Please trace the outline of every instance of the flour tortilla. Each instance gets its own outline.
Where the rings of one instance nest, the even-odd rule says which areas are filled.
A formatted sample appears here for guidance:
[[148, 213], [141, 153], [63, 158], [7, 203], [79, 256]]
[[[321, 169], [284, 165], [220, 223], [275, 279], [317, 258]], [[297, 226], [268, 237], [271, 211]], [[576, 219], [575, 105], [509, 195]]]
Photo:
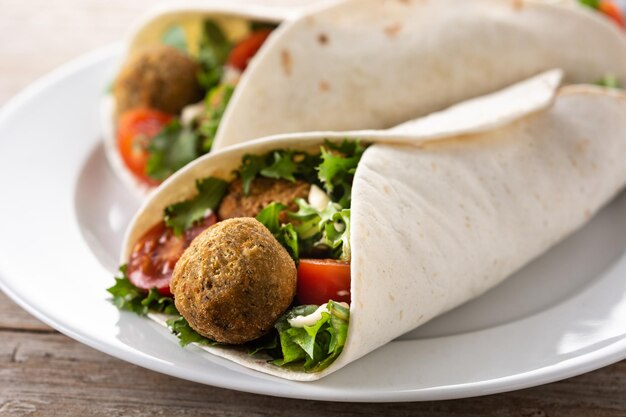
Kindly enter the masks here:
[[606, 17], [575, 2], [552, 2], [537, 0], [453, 0], [419, 1], [348, 0], [285, 24], [248, 69], [249, 74], [239, 85], [222, 120], [214, 145], [215, 150], [262, 136], [288, 132], [330, 130], [383, 129], [442, 109], [459, 102], [492, 92], [551, 68], [563, 68], [567, 83], [594, 83], [607, 74], [615, 74], [622, 83], [626, 83], [626, 35]]
[[[160, 41], [164, 29], [175, 22], [198, 27], [201, 20], [209, 16], [229, 16], [231, 29], [237, 33], [242, 18], [284, 23], [273, 34], [246, 70], [220, 124], [214, 146], [214, 150], [267, 135], [308, 131], [370, 129], [382, 129], [426, 115], [467, 99], [490, 93], [551, 68], [564, 68], [567, 83], [592, 83], [611, 72], [626, 84], [626, 36], [602, 15], [579, 5], [575, 1], [555, 2], [536, 0], [439, 0], [433, 1], [325, 0], [274, 0], [204, 1], [170, 2], [148, 14], [134, 26], [126, 43], [129, 51]], [[126, 186], [143, 198], [150, 190], [133, 176], [121, 160], [115, 144], [114, 109], [110, 99], [104, 99], [102, 120], [107, 156], [114, 170]]]
[[[351, 291], [352, 299], [349, 333], [344, 351], [330, 367], [319, 373], [307, 373], [279, 368], [236, 349], [209, 347], [203, 349], [252, 369], [291, 380], [312, 381], [329, 374], [435, 317], [485, 292], [583, 225], [625, 185], [626, 175], [626, 94], [589, 86], [564, 87], [552, 106], [479, 133], [427, 139], [416, 134], [412, 144], [389, 143], [394, 132], [359, 132], [330, 135], [331, 140], [352, 137], [375, 143], [365, 151], [353, 183], [351, 222], [352, 271]], [[211, 175], [229, 178], [245, 153], [261, 153], [278, 147], [315, 151], [329, 134], [323, 133], [263, 139], [210, 154], [186, 167], [163, 184], [138, 213], [128, 230], [122, 255], [124, 263], [136, 239], [160, 219], [165, 206], [194, 194], [194, 180]], [[164, 323], [164, 316], [152, 315], [153, 319]]]
[[[253, 21], [277, 24], [289, 19], [294, 19], [303, 13], [310, 11], [331, 3], [336, 3], [336, 0], [231, 0], [227, 1], [213, 0], [165, 2], [151, 10], [139, 19], [131, 28], [126, 38], [123, 56], [127, 57], [145, 47], [162, 44], [162, 38], [167, 29], [175, 25], [184, 28], [189, 48], [193, 49], [197, 44], [201, 35], [202, 22], [209, 18], [218, 22], [229, 39], [239, 39], [244, 37], [248, 30], [246, 22]], [[118, 152], [116, 140], [116, 118], [115, 101], [109, 92], [102, 99], [100, 105], [100, 121], [106, 156], [113, 170], [122, 183], [139, 197], [144, 198], [153, 188], [138, 180], [127, 167]], [[120, 61], [115, 72], [119, 72], [122, 63]], [[247, 76], [247, 70], [242, 77]]]

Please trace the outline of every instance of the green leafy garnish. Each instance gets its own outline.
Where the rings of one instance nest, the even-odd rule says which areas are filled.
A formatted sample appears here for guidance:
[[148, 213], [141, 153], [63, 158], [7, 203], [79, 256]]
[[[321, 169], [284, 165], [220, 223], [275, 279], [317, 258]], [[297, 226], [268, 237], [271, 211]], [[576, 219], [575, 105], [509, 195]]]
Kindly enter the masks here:
[[287, 150], [272, 150], [264, 155], [252, 155], [248, 154], [243, 157], [242, 165], [239, 171], [241, 176], [244, 193], [248, 194], [252, 181], [259, 175], [264, 177], [276, 179], [283, 179], [294, 182], [297, 178], [313, 184], [317, 182], [316, 168], [320, 162], [319, 155], [313, 155], [303, 152]]
[[352, 141], [346, 140], [336, 145], [327, 140], [321, 150], [321, 157], [322, 161], [318, 168], [318, 173], [319, 179], [322, 183], [326, 192], [330, 195], [332, 200], [339, 203], [342, 207], [349, 208], [351, 201], [351, 190], [355, 172], [359, 162], [365, 150], [365, 146], [361, 145], [359, 141]]
[[167, 321], [167, 324], [171, 331], [178, 337], [180, 345], [184, 347], [191, 343], [196, 343], [204, 345], [218, 345], [220, 344], [199, 334], [191, 327], [184, 317], [180, 316], [181, 317], [174, 318]]
[[210, 152], [220, 123], [227, 106], [234, 92], [234, 86], [230, 84], [221, 84], [211, 89], [205, 100], [205, 109], [203, 114], [200, 118], [196, 131], [199, 135], [201, 139], [202, 152]]
[[232, 46], [219, 26], [214, 21], [206, 20], [203, 24], [203, 30], [199, 46], [198, 61], [202, 69], [198, 76], [198, 81], [203, 88], [208, 91], [219, 83], [221, 79], [223, 71], [223, 67], [231, 50]]
[[350, 260], [351, 256], [350, 241], [350, 209], [344, 209], [337, 203], [329, 203], [326, 208], [320, 211], [313, 207], [302, 199], [296, 199], [299, 209], [297, 212], [290, 212], [289, 217], [296, 221], [295, 226], [295, 230], [299, 239], [299, 246], [301, 251], [306, 252], [310, 252], [312, 248], [316, 249], [318, 252], [323, 251], [330, 252], [329, 256], [334, 259], [346, 260]]
[[195, 197], [166, 207], [164, 213], [164, 219], [167, 226], [173, 229], [174, 234], [178, 236], [197, 222], [205, 218], [208, 210], [214, 211], [220, 203], [228, 187], [228, 183], [221, 179], [213, 177], [209, 177], [195, 182], [198, 193]]
[[280, 318], [274, 327], [278, 330], [282, 351], [282, 358], [276, 360], [272, 363], [281, 366], [296, 363], [302, 363], [306, 372], [318, 372], [326, 368], [342, 351], [346, 341], [349, 322], [349, 309], [338, 303], [329, 300], [327, 308], [329, 312], [322, 312], [322, 318], [313, 325], [300, 328], [291, 326], [288, 320], [300, 316], [305, 316], [314, 312], [318, 306], [308, 305], [296, 307]]
[[259, 176], [294, 181], [304, 177], [313, 184], [321, 184], [334, 201], [322, 210], [318, 210], [302, 199], [297, 199], [298, 211], [287, 213], [292, 222], [281, 225], [278, 219], [279, 214], [287, 208], [283, 205], [276, 203], [269, 204], [256, 218], [266, 226], [297, 263], [301, 253], [309, 254], [314, 250], [318, 255], [325, 254], [334, 259], [349, 260], [351, 256], [349, 237], [350, 233], [350, 194], [356, 168], [365, 150], [365, 146], [356, 141], [345, 140], [337, 145], [327, 141], [321, 149], [321, 156], [286, 150], [275, 150], [263, 155], [245, 155], [240, 171], [244, 193], [248, 193], [252, 181]]
[[591, 8], [597, 10], [600, 8], [600, 0], [579, 0], [579, 3], [583, 5]]
[[180, 50], [185, 53], [188, 52], [188, 47], [186, 38], [184, 30], [180, 25], [172, 25], [164, 31], [164, 32], [160, 41], [164, 44]]
[[256, 355], [260, 353], [265, 353], [273, 358], [277, 358], [281, 357], [281, 353], [279, 340], [277, 331], [273, 328], [269, 333], [257, 339], [245, 344], [248, 348], [248, 354], [251, 356]]
[[147, 162], [146, 169], [147, 175], [156, 180], [164, 180], [179, 169], [200, 156], [198, 149], [198, 135], [190, 129], [182, 127], [178, 120], [173, 120], [164, 127], [150, 142], [148, 146], [149, 157]]
[[272, 160], [271, 164], [266, 165], [260, 172], [261, 175], [268, 178], [279, 179], [285, 179], [295, 183], [294, 173], [297, 171], [297, 165], [293, 159], [293, 154], [290, 152], [280, 152], [276, 151], [272, 153], [271, 161]]
[[167, 314], [178, 314], [172, 298], [160, 295], [156, 289], [151, 289], [147, 292], [139, 289], [132, 284], [126, 275], [126, 265], [122, 265], [119, 269], [121, 276], [115, 278], [116, 284], [106, 290], [113, 296], [112, 302], [115, 306], [120, 309], [134, 312], [140, 315], [145, 315], [150, 311], [159, 312]]
[[299, 255], [298, 236], [294, 227], [291, 223], [281, 224], [278, 219], [279, 214], [286, 209], [285, 205], [275, 202], [268, 204], [257, 216], [256, 219], [266, 227], [273, 235], [276, 239], [287, 251], [292, 258], [297, 263], [299, 259]]
[[250, 25], [250, 30], [253, 32], [264, 29], [268, 29], [272, 30], [277, 29], [278, 25], [272, 23], [264, 22], [251, 22]]
[[600, 86], [614, 89], [618, 89], [622, 88], [618, 79], [614, 74], [606, 74], [604, 77], [597, 81], [596, 82], [595, 84]]

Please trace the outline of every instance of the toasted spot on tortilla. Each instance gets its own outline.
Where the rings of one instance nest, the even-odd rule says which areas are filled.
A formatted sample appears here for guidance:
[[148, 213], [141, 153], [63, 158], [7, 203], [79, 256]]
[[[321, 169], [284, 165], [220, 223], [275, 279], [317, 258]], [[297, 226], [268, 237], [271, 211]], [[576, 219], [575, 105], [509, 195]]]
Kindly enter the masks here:
[[577, 142], [576, 147], [577, 148], [575, 148], [578, 153], [585, 153], [587, 149], [590, 142], [588, 139], [582, 139], [581, 141]]
[[383, 187], [383, 191], [384, 193], [389, 195], [391, 192], [391, 191], [389, 186], [385, 184]]
[[390, 301], [393, 301], [391, 302], [395, 301], [395, 297], [390, 293], [388, 293], [388, 298], [389, 296]]
[[524, 0], [513, 0], [512, 4], [514, 10], [519, 10], [523, 9], [524, 5]]
[[284, 72], [286, 76], [290, 76], [292, 72], [292, 59], [291, 55], [289, 51], [285, 49], [284, 48], [281, 52], [281, 64]]
[[431, 163], [431, 167], [433, 172], [437, 171], [437, 165], [434, 161], [432, 162]]
[[323, 33], [320, 33], [317, 38], [318, 42], [322, 45], [326, 45], [327, 44], [329, 40], [327, 35]]
[[397, 34], [401, 31], [402, 27], [403, 26], [399, 23], [395, 23], [393, 24], [388, 26], [383, 29], [385, 33], [389, 38], [393, 38], [397, 36]]
[[327, 82], [323, 80], [319, 82], [319, 90], [323, 92], [326, 92], [330, 90], [330, 84]]
[[399, 320], [402, 320], [403, 318], [403, 310], [400, 310], [399, 315]]

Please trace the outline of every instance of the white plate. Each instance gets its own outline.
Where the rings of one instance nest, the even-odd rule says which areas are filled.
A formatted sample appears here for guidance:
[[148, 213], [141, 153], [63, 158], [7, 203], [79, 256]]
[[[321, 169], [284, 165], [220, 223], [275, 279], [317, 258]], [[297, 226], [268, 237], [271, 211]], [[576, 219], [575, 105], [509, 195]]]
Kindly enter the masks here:
[[119, 183], [107, 165], [99, 138], [98, 101], [107, 87], [121, 48], [108, 46], [62, 68], [38, 82], [7, 104], [0, 114], [0, 287], [26, 310], [68, 336], [121, 359], [164, 373], [211, 385], [276, 396], [343, 401], [400, 401], [445, 399], [481, 395], [537, 385], [593, 370], [626, 357], [626, 195], [621, 195], [585, 228], [489, 293], [395, 341], [321, 381], [310, 383], [290, 382], [249, 371], [193, 348], [181, 349], [173, 336], [150, 320], [119, 311], [109, 303], [105, 288], [111, 285], [124, 229], [139, 202]]

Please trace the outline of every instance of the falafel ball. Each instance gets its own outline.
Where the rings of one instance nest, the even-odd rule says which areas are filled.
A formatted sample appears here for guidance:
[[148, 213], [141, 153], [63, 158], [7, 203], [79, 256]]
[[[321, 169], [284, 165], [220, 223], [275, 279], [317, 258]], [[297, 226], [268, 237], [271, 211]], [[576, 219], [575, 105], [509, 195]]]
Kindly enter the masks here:
[[156, 109], [167, 113], [176, 114], [180, 113], [185, 106], [197, 102], [202, 99], [202, 89], [196, 78], [201, 66], [189, 56], [173, 47], [163, 45], [146, 47], [132, 55], [122, 68], [114, 85], [113, 90], [118, 114], [131, 109], [144, 107]]
[[[310, 183], [300, 180], [293, 182], [281, 179], [275, 179], [263, 177], [258, 177], [252, 181], [248, 195], [244, 194], [242, 181], [238, 179], [232, 182], [229, 186], [229, 190], [222, 200], [218, 210], [218, 218], [225, 219], [239, 217], [256, 217], [262, 209], [272, 202], [278, 202], [287, 206], [290, 211], [296, 211], [298, 207], [294, 200], [297, 198], [307, 198], [311, 187]], [[281, 223], [287, 222], [288, 218], [284, 212], [278, 217]]]
[[200, 234], [185, 251], [176, 264], [170, 285], [177, 309], [195, 331], [206, 337], [221, 343], [240, 344], [256, 339], [268, 332], [277, 320], [289, 307], [295, 295], [296, 287], [296, 268], [293, 260], [265, 226], [253, 218], [236, 218], [217, 223]]

